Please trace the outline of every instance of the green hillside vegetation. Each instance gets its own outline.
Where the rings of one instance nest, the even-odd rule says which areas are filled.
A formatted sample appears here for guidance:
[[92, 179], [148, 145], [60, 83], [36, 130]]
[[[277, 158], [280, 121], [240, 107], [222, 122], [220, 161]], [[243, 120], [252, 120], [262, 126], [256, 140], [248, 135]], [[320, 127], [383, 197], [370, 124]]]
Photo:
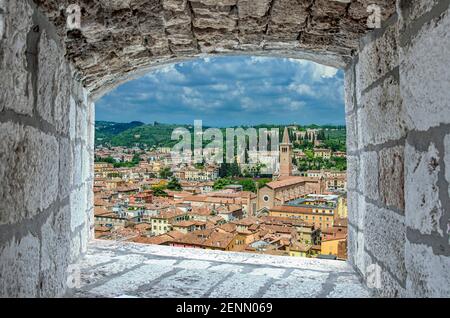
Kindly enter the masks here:
[[[144, 124], [140, 122], [120, 123], [97, 121], [96, 126], [95, 145], [132, 147], [137, 146], [142, 148], [161, 147], [172, 147], [180, 141], [176, 140], [171, 140], [171, 136], [174, 129], [181, 127], [188, 129], [193, 134], [193, 125], [187, 125], [165, 124], [162, 123]], [[326, 125], [322, 126], [314, 125], [298, 126], [300, 130], [306, 130], [307, 128], [324, 129], [320, 139], [324, 142], [324, 147], [334, 150], [345, 151], [345, 141], [346, 135], [345, 126], [340, 126]], [[260, 128], [265, 128], [269, 130], [273, 128], [278, 128], [280, 132], [280, 142], [285, 125], [260, 124], [262, 125], [253, 126], [257, 130]], [[307, 149], [313, 149], [313, 144], [306, 141], [300, 144], [296, 144], [294, 148]], [[226, 135], [226, 128], [221, 128], [224, 138]], [[203, 146], [206, 146], [210, 141], [203, 140]], [[291, 140], [293, 140], [293, 132], [291, 129], [290, 134]], [[242, 125], [242, 128], [247, 129], [248, 127]], [[224, 139], [224, 152], [226, 145]], [[203, 127], [204, 130], [209, 127]], [[237, 126], [230, 128], [238, 128]]]

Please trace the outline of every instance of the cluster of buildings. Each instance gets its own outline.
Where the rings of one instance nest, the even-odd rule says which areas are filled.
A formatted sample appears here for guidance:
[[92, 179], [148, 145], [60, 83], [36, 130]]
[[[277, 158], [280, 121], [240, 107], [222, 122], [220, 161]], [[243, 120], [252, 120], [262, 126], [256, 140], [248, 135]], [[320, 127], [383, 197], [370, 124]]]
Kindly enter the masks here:
[[[94, 196], [95, 200], [95, 234], [97, 238], [131, 241], [141, 243], [166, 245], [170, 246], [272, 254], [277, 255], [346, 259], [347, 237], [347, 208], [344, 184], [338, 186], [334, 185], [343, 175], [335, 175], [330, 171], [308, 171], [301, 175], [295, 175], [292, 163], [292, 146], [286, 128], [279, 151], [279, 169], [274, 179], [254, 192], [244, 191], [241, 186], [230, 185], [220, 190], [213, 190], [213, 180], [217, 178], [216, 167], [206, 165], [201, 167], [179, 166], [171, 169], [181, 186], [180, 191], [164, 190], [165, 195], [158, 194], [151, 190], [158, 186], [164, 188], [170, 182], [165, 178], [159, 178], [154, 175], [169, 166], [167, 153], [158, 150], [141, 153], [141, 161], [137, 166], [129, 168], [116, 168], [110, 163], [95, 162]], [[127, 155], [129, 150], [115, 148], [108, 150], [102, 148], [97, 151], [97, 156], [117, 157]]]

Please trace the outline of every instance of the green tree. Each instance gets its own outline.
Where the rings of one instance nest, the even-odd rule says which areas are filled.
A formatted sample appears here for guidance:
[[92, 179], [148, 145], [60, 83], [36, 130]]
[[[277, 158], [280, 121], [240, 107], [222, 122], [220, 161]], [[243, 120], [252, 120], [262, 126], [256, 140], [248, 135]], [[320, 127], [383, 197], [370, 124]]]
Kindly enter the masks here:
[[180, 191], [182, 190], [182, 186], [181, 185], [176, 178], [172, 177], [172, 179], [168, 182], [167, 187], [167, 189], [176, 191]]
[[152, 188], [153, 194], [154, 196], [161, 197], [167, 197], [168, 195], [164, 190], [166, 189], [162, 186], [153, 186]]
[[230, 179], [224, 178], [218, 178], [214, 183], [213, 187], [215, 190], [219, 190], [224, 188], [226, 186], [232, 184], [232, 181]]
[[256, 192], [256, 186], [254, 181], [252, 180], [254, 179], [241, 179], [243, 180], [239, 180], [239, 184], [243, 186], [243, 190], [246, 191]]
[[162, 169], [159, 173], [161, 178], [164, 179], [168, 179], [173, 176], [173, 173], [169, 167], [166, 167]]

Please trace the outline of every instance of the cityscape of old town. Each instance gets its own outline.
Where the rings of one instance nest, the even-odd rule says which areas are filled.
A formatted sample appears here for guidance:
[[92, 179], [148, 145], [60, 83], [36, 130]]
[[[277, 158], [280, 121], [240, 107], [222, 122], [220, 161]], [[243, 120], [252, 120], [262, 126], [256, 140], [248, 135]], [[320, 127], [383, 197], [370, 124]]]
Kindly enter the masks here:
[[[128, 314], [140, 305], [147, 315], [161, 310], [163, 314], [270, 313], [281, 316], [281, 309], [298, 314], [337, 313], [337, 308], [357, 308], [304, 302], [297, 298], [450, 298], [450, 0], [0, 0], [0, 298], [89, 298], [91, 304], [100, 298], [141, 298], [140, 303], [127, 300], [99, 301], [92, 307], [104, 313], [115, 313], [118, 306]], [[30, 308], [35, 312], [46, 312], [55, 307], [39, 300], [39, 308], [7, 301], [17, 311]], [[74, 301], [76, 309], [91, 314], [84, 302]], [[376, 303], [376, 308], [386, 313], [390, 308]], [[73, 312], [63, 301], [64, 310]]]
[[[309, 128], [296, 125], [284, 126], [279, 151], [248, 151], [247, 156], [258, 156], [255, 164], [239, 161], [236, 155], [233, 163], [211, 164], [189, 164], [172, 162], [171, 147], [153, 147], [137, 142], [135, 146], [111, 146], [107, 138], [98, 137], [96, 141], [94, 193], [95, 217], [95, 237], [101, 239], [127, 241], [148, 244], [266, 254], [296, 257], [312, 257], [343, 260], [347, 259], [347, 215], [345, 127]], [[98, 135], [104, 135], [118, 127], [118, 123], [98, 122], [96, 129]], [[154, 125], [165, 126], [157, 123], [149, 126], [134, 122], [128, 126], [152, 129]]]

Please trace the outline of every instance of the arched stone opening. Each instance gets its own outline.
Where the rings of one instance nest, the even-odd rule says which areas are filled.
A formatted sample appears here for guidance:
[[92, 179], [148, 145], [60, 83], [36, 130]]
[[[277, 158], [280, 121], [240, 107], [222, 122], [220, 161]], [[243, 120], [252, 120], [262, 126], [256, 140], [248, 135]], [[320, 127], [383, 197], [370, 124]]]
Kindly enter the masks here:
[[[0, 89], [0, 147], [1, 151], [0, 230], [0, 296], [52, 296], [65, 294], [71, 266], [85, 253], [92, 230], [92, 172], [94, 124], [94, 109], [92, 100], [137, 72], [163, 64], [204, 54], [226, 54], [234, 51], [310, 59], [329, 65], [345, 68], [349, 163], [350, 262], [377, 294], [388, 296], [448, 296], [450, 292], [449, 193], [450, 110], [447, 89], [450, 73], [441, 69], [448, 63], [450, 12], [447, 0], [396, 1], [302, 0], [246, 1], [174, 0], [80, 1], [84, 30], [65, 31], [67, 1], [37, 0], [5, 0], [0, 2]], [[377, 3], [382, 13], [382, 27], [372, 31], [367, 28], [369, 2]], [[378, 285], [371, 279], [378, 276]]]

